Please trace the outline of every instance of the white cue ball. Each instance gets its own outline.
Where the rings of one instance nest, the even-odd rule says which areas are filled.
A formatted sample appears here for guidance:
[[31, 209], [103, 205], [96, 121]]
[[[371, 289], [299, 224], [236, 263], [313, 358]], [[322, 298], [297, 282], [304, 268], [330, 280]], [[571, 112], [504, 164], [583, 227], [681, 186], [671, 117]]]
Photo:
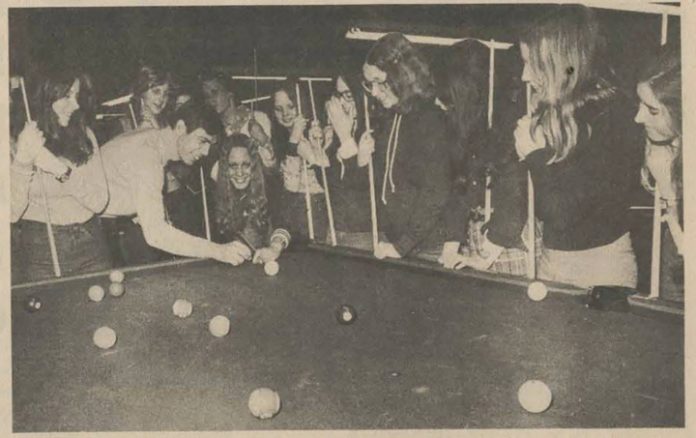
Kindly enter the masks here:
[[521, 406], [527, 411], [531, 413], [541, 413], [545, 411], [550, 407], [552, 400], [552, 394], [550, 389], [544, 382], [537, 380], [528, 380], [518, 389], [518, 399]]
[[114, 330], [105, 326], [101, 327], [95, 331], [93, 337], [93, 341], [95, 345], [102, 349], [108, 349], [112, 347], [116, 342], [117, 338], [116, 334]]
[[91, 301], [96, 302], [101, 302], [105, 295], [105, 291], [102, 286], [96, 285], [94, 285], [89, 288], [88, 292], [88, 296]]
[[122, 283], [111, 283], [109, 287], [109, 292], [112, 296], [117, 297], [121, 297], [124, 293], [124, 287]]
[[174, 314], [180, 318], [185, 318], [191, 315], [192, 311], [192, 303], [186, 300], [182, 299], [177, 299], [174, 303], [172, 309]]
[[218, 337], [222, 337], [226, 336], [229, 332], [230, 328], [230, 323], [229, 319], [222, 315], [218, 315], [211, 319], [209, 323], [209, 329], [212, 335]]
[[109, 277], [110, 281], [114, 283], [121, 283], [123, 282], [125, 277], [123, 272], [119, 270], [114, 270], [110, 272]]
[[540, 301], [546, 298], [548, 291], [546, 286], [543, 282], [537, 281], [533, 281], [535, 282], [530, 283], [528, 287], [527, 294], [530, 299], [534, 301]]
[[249, 398], [248, 406], [251, 413], [256, 417], [260, 419], [269, 419], [276, 415], [280, 411], [281, 405], [281, 401], [278, 393], [268, 388], [259, 388], [252, 392]]
[[265, 273], [269, 276], [275, 276], [279, 271], [279, 265], [277, 261], [270, 261], [266, 263], [265, 263], [264, 267]]

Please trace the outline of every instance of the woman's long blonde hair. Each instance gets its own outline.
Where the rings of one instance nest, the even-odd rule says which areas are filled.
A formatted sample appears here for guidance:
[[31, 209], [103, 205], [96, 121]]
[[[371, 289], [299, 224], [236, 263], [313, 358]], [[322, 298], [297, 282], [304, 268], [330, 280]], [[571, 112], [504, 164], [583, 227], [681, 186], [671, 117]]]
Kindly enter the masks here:
[[[262, 237], [268, 233], [270, 225], [270, 214], [268, 210], [268, 201], [265, 190], [265, 182], [258, 150], [252, 139], [243, 134], [235, 134], [222, 140], [220, 147], [218, 175], [216, 190], [216, 213], [215, 217], [219, 235], [222, 241], [227, 242], [232, 241], [236, 235], [245, 232], [248, 225]], [[237, 190], [230, 180], [228, 158], [231, 150], [237, 147], [242, 148], [248, 151], [252, 163], [251, 180], [248, 187], [243, 190]], [[253, 245], [262, 245], [263, 241], [256, 241]]]
[[533, 109], [531, 131], [535, 132], [540, 126], [548, 146], [555, 150], [551, 163], [565, 159], [577, 143], [579, 129], [575, 114], [576, 110], [591, 101], [605, 100], [615, 94], [617, 88], [609, 82], [610, 71], [605, 64], [605, 43], [599, 31], [599, 26], [592, 10], [584, 6], [572, 5], [561, 5], [556, 7], [553, 13], [533, 25], [521, 38], [521, 42], [529, 48], [529, 68], [538, 82], [538, 86], [536, 98], [537, 106]]

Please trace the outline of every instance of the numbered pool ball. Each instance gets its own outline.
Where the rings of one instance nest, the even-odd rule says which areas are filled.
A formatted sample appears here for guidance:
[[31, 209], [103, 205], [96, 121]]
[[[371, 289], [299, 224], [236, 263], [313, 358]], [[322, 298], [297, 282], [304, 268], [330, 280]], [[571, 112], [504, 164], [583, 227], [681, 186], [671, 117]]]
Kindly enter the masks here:
[[41, 307], [42, 306], [42, 302], [37, 297], [31, 296], [26, 299], [25, 304], [25, 310], [31, 313], [38, 311]]
[[336, 311], [336, 318], [340, 324], [348, 325], [353, 323], [357, 317], [357, 312], [352, 306], [343, 304]]

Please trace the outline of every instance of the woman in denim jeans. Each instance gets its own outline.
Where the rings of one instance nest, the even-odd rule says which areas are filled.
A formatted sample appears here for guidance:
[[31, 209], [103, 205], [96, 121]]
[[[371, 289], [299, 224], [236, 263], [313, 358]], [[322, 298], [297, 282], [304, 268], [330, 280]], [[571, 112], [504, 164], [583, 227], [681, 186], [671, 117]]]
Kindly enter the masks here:
[[[108, 200], [107, 186], [98, 145], [94, 135], [88, 126], [88, 111], [91, 100], [89, 79], [85, 76], [58, 70], [40, 84], [31, 113], [36, 119], [36, 126], [42, 135], [34, 135], [32, 142], [17, 142], [11, 167], [12, 222], [19, 225], [21, 235], [14, 241], [21, 247], [13, 253], [19, 254], [22, 264], [15, 281], [33, 281], [50, 278], [55, 276], [46, 225], [50, 218], [62, 277], [106, 269], [111, 266], [108, 249], [99, 222], [95, 215], [103, 210]], [[26, 148], [39, 148], [43, 146], [67, 166], [68, 171], [60, 179], [40, 169], [35, 160], [27, 159]]]

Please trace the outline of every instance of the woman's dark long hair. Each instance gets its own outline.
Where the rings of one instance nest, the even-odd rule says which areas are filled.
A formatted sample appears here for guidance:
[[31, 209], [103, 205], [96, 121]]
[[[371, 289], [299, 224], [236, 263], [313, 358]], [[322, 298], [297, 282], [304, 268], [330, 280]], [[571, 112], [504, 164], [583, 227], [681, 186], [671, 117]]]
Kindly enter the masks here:
[[488, 147], [486, 140], [488, 136], [487, 117], [489, 81], [489, 49], [476, 40], [464, 40], [446, 50], [434, 69], [438, 97], [447, 109], [448, 124], [453, 134], [452, 149], [455, 176], [460, 183], [465, 183], [470, 176], [473, 157], [482, 157], [484, 147]]
[[386, 80], [391, 89], [398, 98], [398, 102], [395, 109], [402, 113], [408, 113], [417, 102], [422, 100], [429, 101], [435, 97], [435, 89], [434, 80], [427, 61], [417, 48], [409, 42], [402, 33], [391, 33], [380, 38], [370, 50], [366, 58], [366, 64], [375, 66], [386, 73]]
[[10, 89], [9, 123], [10, 135], [10, 139], [16, 140], [26, 123], [26, 117], [20, 88]]
[[[45, 147], [57, 156], [66, 158], [77, 166], [86, 163], [93, 153], [93, 145], [87, 134], [87, 130], [89, 126], [89, 114], [94, 114], [94, 97], [92, 92], [91, 81], [87, 75], [66, 71], [55, 70], [40, 84], [35, 100], [36, 116], [38, 126], [44, 134], [46, 140]], [[77, 79], [80, 83], [80, 88], [78, 96], [80, 107], [72, 114], [67, 127], [61, 127], [52, 106], [56, 101], [67, 96], [70, 89]]]
[[[284, 126], [280, 124], [276, 117], [274, 108], [272, 107], [269, 117], [271, 121], [271, 131], [272, 142], [278, 162], [282, 162], [287, 155], [291, 154], [289, 144], [290, 130]], [[289, 77], [284, 81], [279, 83], [273, 90], [271, 94], [272, 103], [275, 98], [276, 93], [281, 92], [285, 92], [292, 103], [296, 106], [297, 104], [296, 84], [300, 83], [297, 77]], [[306, 111], [311, 103], [305, 99], [301, 92], [302, 115], [306, 117]]]
[[[218, 162], [218, 175], [216, 189], [216, 213], [215, 218], [221, 238], [225, 241], [232, 241], [238, 233], [243, 233], [249, 226], [262, 235], [266, 234], [270, 228], [270, 219], [263, 172], [260, 158], [254, 142], [247, 136], [243, 134], [233, 134], [222, 141], [220, 145], [220, 154]], [[243, 148], [247, 150], [251, 158], [251, 180], [246, 190], [236, 190], [229, 177], [229, 166], [228, 159], [230, 152], [233, 148]]]

